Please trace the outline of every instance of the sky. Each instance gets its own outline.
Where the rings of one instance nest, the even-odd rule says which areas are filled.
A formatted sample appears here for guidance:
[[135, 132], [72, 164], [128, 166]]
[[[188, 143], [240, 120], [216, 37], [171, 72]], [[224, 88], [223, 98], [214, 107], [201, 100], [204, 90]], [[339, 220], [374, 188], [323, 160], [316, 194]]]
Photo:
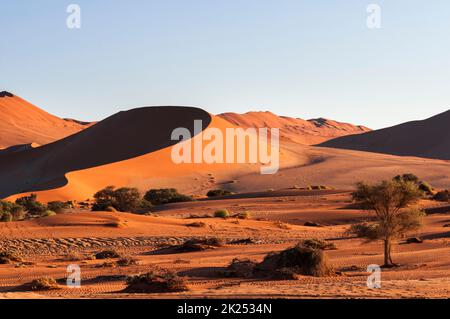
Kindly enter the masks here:
[[[376, 129], [412, 120], [426, 118], [450, 109], [450, 2], [446, 0], [269, 0], [47, 0], [0, 0], [0, 31], [0, 90], [7, 90], [58, 116], [90, 121], [102, 119], [119, 111], [141, 106], [162, 105], [198, 106], [212, 113], [233, 112], [243, 113], [252, 110], [271, 111], [277, 114], [307, 119], [321, 117], [363, 125]], [[73, 3], [81, 7], [81, 29], [67, 28], [67, 6]], [[367, 28], [368, 4], [377, 3], [381, 9], [381, 28]]]

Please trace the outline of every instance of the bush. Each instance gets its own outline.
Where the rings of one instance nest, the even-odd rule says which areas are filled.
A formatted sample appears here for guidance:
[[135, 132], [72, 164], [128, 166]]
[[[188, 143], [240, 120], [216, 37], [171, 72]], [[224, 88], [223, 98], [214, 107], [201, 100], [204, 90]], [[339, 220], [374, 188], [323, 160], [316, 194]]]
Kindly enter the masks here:
[[352, 224], [348, 230], [347, 229], [347, 233], [350, 235], [354, 235], [361, 238], [366, 238], [372, 240], [378, 239], [380, 231], [377, 223], [372, 223], [364, 222], [362, 223]]
[[419, 181], [418, 187], [420, 190], [428, 195], [432, 195], [433, 193], [433, 189], [431, 185], [426, 182], [421, 181], [420, 183]]
[[272, 253], [267, 255], [264, 259], [257, 267], [258, 270], [269, 272], [273, 275], [279, 270], [285, 268], [289, 268], [293, 273], [312, 276], [325, 276], [331, 274], [332, 270], [328, 263], [326, 256], [322, 250], [303, 246], [302, 244], [299, 244], [294, 247], [287, 249], [278, 253]]
[[219, 210], [214, 213], [214, 217], [219, 218], [229, 218], [230, 216], [230, 215], [229, 211], [225, 209], [220, 209], [222, 210]]
[[120, 258], [117, 262], [117, 265], [120, 266], [124, 267], [125, 266], [137, 265], [138, 264], [138, 260], [134, 258], [130, 257], [122, 257], [124, 258]]
[[72, 205], [68, 202], [56, 201], [52, 201], [47, 203], [47, 209], [59, 214], [60, 212], [61, 214], [64, 210], [72, 208]]
[[49, 290], [58, 289], [58, 285], [55, 279], [54, 278], [44, 277], [42, 278], [36, 279], [31, 282], [30, 285], [31, 290], [39, 291], [42, 290]]
[[307, 247], [315, 249], [328, 250], [333, 250], [337, 249], [334, 243], [328, 242], [328, 241], [315, 238], [311, 238], [313, 239], [306, 239], [302, 241], [301, 240], [301, 245], [305, 247]]
[[41, 217], [49, 217], [58, 215], [53, 211], [49, 210], [44, 211], [41, 215]]
[[192, 201], [192, 197], [178, 193], [177, 189], [172, 188], [168, 189], [152, 189], [146, 192], [144, 199], [149, 202], [153, 205], [158, 205], [172, 203]]
[[225, 277], [242, 277], [246, 278], [251, 277], [256, 266], [256, 263], [252, 261], [247, 259], [241, 260], [237, 258], [236, 258], [232, 260], [232, 261], [228, 266], [224, 272]]
[[122, 212], [133, 212], [139, 208], [141, 201], [139, 192], [136, 188], [132, 188], [124, 187], [117, 189], [113, 186], [109, 186], [94, 194], [95, 202], [92, 208], [93, 211], [104, 211], [110, 207]]
[[190, 223], [185, 226], [190, 227], [202, 228], [206, 227], [206, 224], [203, 222], [192, 222], [194, 223]]
[[104, 259], [119, 258], [121, 257], [119, 253], [116, 251], [112, 249], [108, 250], [106, 250], [99, 252], [94, 255], [95, 257], [95, 259]]
[[7, 251], [4, 251], [0, 252], [0, 264], [8, 264], [12, 262], [22, 262], [23, 260], [19, 256], [12, 252]]
[[215, 190], [211, 190], [207, 193], [207, 197], [217, 197], [230, 195], [234, 194], [232, 192], [225, 190], [217, 189]]
[[196, 239], [196, 238], [188, 240], [181, 245], [175, 249], [179, 252], [191, 252], [208, 250], [215, 249], [219, 247], [223, 246], [223, 242], [220, 238], [213, 237], [211, 238]]
[[150, 272], [143, 274], [130, 277], [127, 280], [127, 287], [125, 290], [126, 292], [135, 293], [155, 293], [178, 292], [187, 291], [188, 289], [186, 282], [183, 278], [179, 277], [175, 272], [164, 270], [155, 270]]
[[246, 211], [239, 213], [237, 216], [237, 218], [242, 219], [249, 219], [251, 217], [251, 213], [247, 211]]
[[444, 190], [436, 193], [433, 197], [434, 200], [439, 201], [448, 202], [450, 199], [450, 194], [449, 190]]
[[22, 206], [28, 213], [33, 214], [39, 215], [45, 211], [46, 209], [45, 205], [37, 201], [37, 195], [35, 194], [31, 194], [31, 195], [23, 197], [16, 199], [16, 204]]
[[408, 174], [398, 175], [393, 178], [394, 181], [401, 182], [401, 181], [408, 182], [412, 182], [416, 184], [420, 183], [419, 182], [419, 178], [415, 175], [410, 173], [406, 173]]
[[13, 217], [11, 213], [9, 212], [4, 212], [1, 214], [0, 221], [3, 222], [11, 222], [13, 219]]

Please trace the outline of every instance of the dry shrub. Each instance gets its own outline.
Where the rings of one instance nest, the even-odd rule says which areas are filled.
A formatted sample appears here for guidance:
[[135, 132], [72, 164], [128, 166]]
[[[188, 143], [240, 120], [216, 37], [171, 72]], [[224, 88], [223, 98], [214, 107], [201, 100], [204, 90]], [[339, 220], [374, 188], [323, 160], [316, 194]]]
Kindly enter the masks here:
[[241, 259], [236, 258], [232, 260], [232, 261], [228, 266], [224, 272], [225, 277], [242, 277], [247, 278], [252, 276], [255, 268], [257, 264], [254, 262], [250, 260], [246, 259], [241, 260]]
[[122, 257], [124, 258], [120, 258], [117, 262], [117, 265], [122, 267], [127, 266], [137, 265], [138, 264], [138, 260], [136, 258], [130, 257]]
[[177, 248], [177, 251], [184, 252], [188, 252], [201, 251], [215, 249], [219, 247], [223, 246], [224, 242], [221, 239], [214, 237], [210, 238], [206, 238], [198, 239], [196, 238], [188, 240]]
[[289, 224], [281, 222], [282, 221], [276, 221], [275, 220], [274, 225], [277, 227], [281, 229], [288, 230], [292, 229], [291, 228], [291, 226]]
[[108, 249], [110, 250], [104, 250], [95, 254], [95, 259], [105, 259], [116, 258], [120, 258], [121, 256], [117, 251], [113, 249]]
[[313, 239], [306, 239], [301, 242], [301, 245], [307, 247], [315, 249], [328, 250], [335, 250], [337, 249], [334, 243], [328, 242], [328, 241], [315, 238], [311, 238]]
[[30, 284], [30, 289], [33, 290], [37, 291], [48, 290], [58, 289], [60, 287], [59, 286], [54, 278], [47, 277], [43, 277], [33, 280]]
[[12, 252], [6, 251], [2, 251], [4, 252], [0, 252], [0, 264], [8, 264], [12, 262], [21, 262], [23, 261], [21, 257], [20, 257], [16, 254]]
[[189, 227], [193, 227], [202, 228], [206, 227], [206, 224], [203, 222], [192, 222], [194, 223], [190, 223], [185, 226]]
[[62, 259], [64, 261], [80, 261], [86, 259], [86, 257], [82, 254], [78, 252], [69, 252], [63, 256]]
[[269, 253], [260, 264], [258, 264], [257, 269], [266, 272], [272, 273], [272, 275], [278, 270], [285, 268], [288, 268], [297, 274], [313, 276], [317, 277], [331, 275], [332, 270], [328, 263], [326, 256], [322, 250], [303, 246], [302, 243], [278, 253]]
[[174, 272], [166, 270], [153, 270], [147, 273], [133, 276], [127, 279], [127, 287], [125, 290], [126, 292], [135, 293], [157, 293], [180, 292], [188, 290], [185, 279], [179, 276]]

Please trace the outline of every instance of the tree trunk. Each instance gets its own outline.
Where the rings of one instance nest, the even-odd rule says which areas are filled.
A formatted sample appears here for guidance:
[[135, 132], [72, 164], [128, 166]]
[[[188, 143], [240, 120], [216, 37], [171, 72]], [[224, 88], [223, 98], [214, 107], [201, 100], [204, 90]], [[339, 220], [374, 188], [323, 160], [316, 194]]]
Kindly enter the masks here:
[[391, 240], [390, 238], [386, 238], [384, 242], [384, 267], [391, 267], [394, 265], [392, 261], [391, 254]]

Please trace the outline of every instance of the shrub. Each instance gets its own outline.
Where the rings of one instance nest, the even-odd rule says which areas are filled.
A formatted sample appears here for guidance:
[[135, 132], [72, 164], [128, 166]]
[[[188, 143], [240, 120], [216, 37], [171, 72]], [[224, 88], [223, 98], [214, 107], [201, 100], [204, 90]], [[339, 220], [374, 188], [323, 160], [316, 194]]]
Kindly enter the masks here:
[[134, 258], [130, 257], [122, 257], [124, 258], [120, 258], [117, 262], [117, 265], [120, 266], [124, 267], [125, 266], [137, 265], [138, 264], [138, 260]]
[[203, 222], [192, 222], [194, 223], [190, 223], [185, 226], [189, 227], [193, 227], [202, 228], [206, 227], [206, 224]]
[[273, 275], [276, 271], [285, 268], [291, 269], [293, 273], [314, 276], [325, 276], [331, 274], [332, 270], [328, 263], [326, 256], [322, 250], [303, 246], [301, 243], [293, 247], [277, 253], [269, 253], [257, 267], [258, 270], [267, 271]]
[[220, 239], [215, 237], [210, 238], [196, 239], [196, 238], [188, 240], [181, 245], [176, 248], [177, 251], [182, 252], [191, 252], [208, 250], [215, 249], [219, 247], [223, 246], [223, 240]]
[[158, 205], [171, 203], [182, 202], [193, 201], [192, 197], [178, 193], [177, 189], [171, 188], [169, 189], [152, 189], [146, 192], [144, 199], [149, 202], [153, 205]]
[[242, 219], [249, 219], [251, 217], [251, 213], [249, 211], [245, 211], [240, 213], [237, 215], [237, 218]]
[[30, 285], [31, 290], [36, 290], [38, 291], [43, 290], [49, 290], [58, 289], [58, 285], [55, 279], [53, 278], [48, 277], [44, 277], [42, 278], [36, 279], [31, 282]]
[[117, 210], [123, 212], [132, 212], [138, 209], [141, 201], [139, 192], [136, 188], [132, 188], [124, 187], [117, 189], [113, 186], [109, 186], [94, 194], [95, 203], [92, 208], [93, 211], [105, 211], [108, 207], [112, 207]]
[[431, 185], [426, 182], [422, 181], [420, 183], [419, 181], [418, 187], [420, 190], [429, 195], [432, 195], [433, 193], [433, 189]]
[[53, 211], [49, 210], [44, 211], [41, 215], [41, 217], [49, 217], [58, 215]]
[[215, 189], [217, 190], [212, 190], [208, 191], [207, 196], [208, 197], [218, 197], [223, 196], [232, 195], [233, 193], [229, 191], [220, 189]]
[[434, 200], [439, 201], [448, 202], [450, 199], [450, 194], [449, 190], [444, 190], [436, 193], [433, 197]]
[[409, 173], [406, 174], [398, 175], [393, 178], [394, 181], [401, 182], [401, 181], [408, 182], [412, 182], [416, 184], [420, 183], [419, 182], [419, 178], [416, 175]]
[[220, 209], [222, 210], [219, 210], [214, 213], [214, 217], [219, 218], [229, 218], [230, 216], [230, 215], [229, 211], [225, 209]]
[[47, 209], [53, 211], [58, 214], [63, 212], [64, 210], [72, 208], [72, 205], [68, 202], [56, 201], [52, 201], [47, 203]]
[[306, 239], [302, 241], [301, 240], [301, 245], [305, 247], [307, 247], [315, 249], [328, 250], [333, 250], [337, 249], [334, 243], [328, 242], [328, 241], [315, 238], [311, 238], [313, 239]]
[[125, 290], [126, 292], [137, 293], [155, 293], [178, 292], [187, 291], [188, 289], [186, 282], [183, 278], [179, 277], [175, 272], [164, 270], [154, 270], [147, 273], [134, 276], [127, 278], [127, 287]]
[[106, 259], [115, 258], [119, 258], [121, 257], [119, 253], [116, 251], [112, 249], [108, 249], [110, 250], [104, 250], [95, 254], [95, 259]]
[[256, 263], [252, 261], [247, 259], [241, 260], [237, 258], [236, 258], [232, 260], [232, 261], [227, 267], [225, 271], [224, 270], [224, 275], [227, 277], [242, 277], [246, 278], [251, 277], [256, 266]]
[[7, 251], [4, 251], [0, 252], [0, 264], [8, 264], [12, 262], [22, 262], [23, 260], [19, 256], [12, 252]]
[[37, 195], [35, 194], [31, 194], [31, 195], [23, 197], [16, 199], [16, 204], [22, 206], [25, 210], [31, 214], [34, 214], [39, 215], [46, 210], [46, 206], [41, 203], [37, 201]]
[[374, 240], [378, 238], [379, 236], [379, 227], [377, 223], [372, 223], [364, 222], [362, 223], [352, 224], [348, 230], [347, 231], [348, 234], [357, 236], [358, 237], [362, 238], [366, 238], [370, 240]]
[[13, 217], [11, 213], [9, 212], [3, 212], [1, 215], [0, 220], [3, 222], [11, 222], [13, 219]]

